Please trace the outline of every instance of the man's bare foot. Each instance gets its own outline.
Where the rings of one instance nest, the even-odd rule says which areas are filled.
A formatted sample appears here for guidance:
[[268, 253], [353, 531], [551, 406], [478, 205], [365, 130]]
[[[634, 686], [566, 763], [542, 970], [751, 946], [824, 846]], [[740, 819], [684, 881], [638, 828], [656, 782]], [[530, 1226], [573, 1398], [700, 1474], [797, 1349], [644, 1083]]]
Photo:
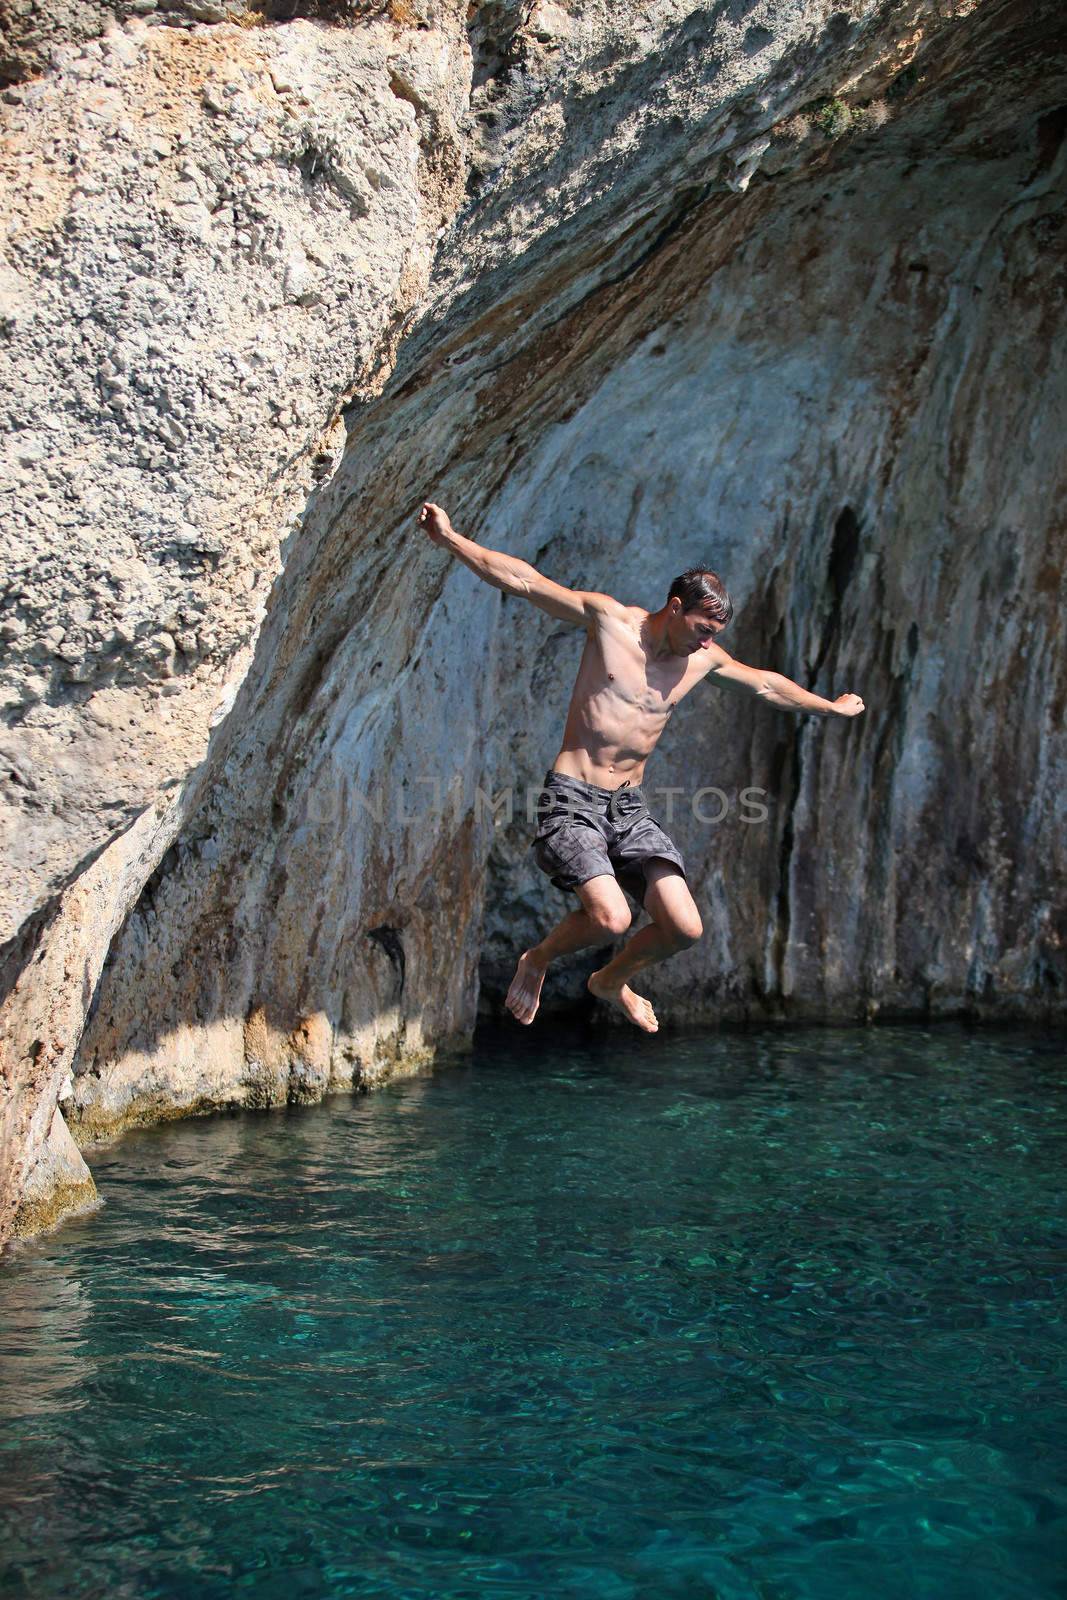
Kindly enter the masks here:
[[520, 956], [515, 973], [505, 1001], [506, 1007], [520, 1023], [529, 1025], [535, 1017], [539, 1004], [546, 968], [537, 966], [530, 958], [532, 953], [528, 950]]
[[633, 1023], [645, 1031], [652, 1033], [658, 1030], [658, 1022], [651, 1004], [647, 999], [638, 995], [626, 985], [603, 980], [599, 971], [591, 974], [587, 981], [587, 987], [597, 998], [616, 1004]]

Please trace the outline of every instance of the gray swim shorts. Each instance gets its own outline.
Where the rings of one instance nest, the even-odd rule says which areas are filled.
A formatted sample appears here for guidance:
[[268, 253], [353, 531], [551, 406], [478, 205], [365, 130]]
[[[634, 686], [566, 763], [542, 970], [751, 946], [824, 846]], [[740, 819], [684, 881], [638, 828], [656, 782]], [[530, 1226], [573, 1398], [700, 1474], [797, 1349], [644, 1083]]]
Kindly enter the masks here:
[[623, 889], [642, 905], [646, 889], [645, 866], [654, 859], [664, 859], [676, 865], [684, 876], [684, 861], [676, 846], [651, 816], [640, 788], [626, 784], [615, 790], [604, 789], [550, 770], [537, 802], [538, 828], [531, 846], [537, 864], [560, 890], [571, 890], [595, 876], [613, 873]]

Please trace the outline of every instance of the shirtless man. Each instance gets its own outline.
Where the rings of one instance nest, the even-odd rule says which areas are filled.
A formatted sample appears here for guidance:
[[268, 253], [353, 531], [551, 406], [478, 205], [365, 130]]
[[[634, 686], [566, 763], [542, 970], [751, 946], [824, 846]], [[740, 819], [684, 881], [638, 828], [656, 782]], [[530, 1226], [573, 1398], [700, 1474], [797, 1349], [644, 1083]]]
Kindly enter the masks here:
[[587, 984], [594, 996], [617, 1005], [638, 1028], [654, 1033], [658, 1026], [652, 1005], [628, 986], [635, 973], [695, 943], [704, 931], [676, 846], [650, 816], [640, 789], [646, 763], [678, 703], [703, 679], [740, 688], [783, 710], [850, 718], [863, 712], [864, 702], [853, 692], [828, 701], [776, 672], [743, 666], [714, 641], [732, 616], [732, 602], [720, 579], [708, 569], [693, 569], [672, 582], [666, 603], [653, 613], [598, 592], [570, 590], [545, 577], [525, 561], [486, 549], [455, 531], [441, 507], [427, 501], [418, 520], [431, 539], [496, 588], [526, 598], [558, 620], [585, 630], [587, 636], [560, 748], [538, 802], [540, 821], [532, 847], [539, 867], [562, 889], [574, 891], [581, 902], [538, 944], [521, 955], [505, 1004], [523, 1025], [537, 1013], [545, 973], [552, 960], [627, 931], [633, 919], [622, 888], [626, 887], [651, 918]]

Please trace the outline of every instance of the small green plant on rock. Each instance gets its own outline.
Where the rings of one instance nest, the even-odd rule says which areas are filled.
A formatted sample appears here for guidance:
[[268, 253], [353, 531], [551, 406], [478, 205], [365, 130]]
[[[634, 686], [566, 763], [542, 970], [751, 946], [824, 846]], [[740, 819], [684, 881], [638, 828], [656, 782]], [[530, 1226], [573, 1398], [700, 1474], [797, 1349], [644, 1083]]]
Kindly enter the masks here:
[[832, 98], [821, 103], [813, 110], [812, 121], [828, 139], [836, 139], [848, 129], [853, 119], [852, 111], [843, 100]]

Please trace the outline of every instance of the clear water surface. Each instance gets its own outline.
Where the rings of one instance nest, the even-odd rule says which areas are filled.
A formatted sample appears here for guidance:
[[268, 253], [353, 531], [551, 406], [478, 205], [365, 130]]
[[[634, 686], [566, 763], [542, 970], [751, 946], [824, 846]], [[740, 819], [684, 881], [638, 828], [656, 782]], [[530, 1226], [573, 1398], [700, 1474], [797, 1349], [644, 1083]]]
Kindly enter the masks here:
[[556, 1044], [547, 1030], [485, 1037], [468, 1063], [317, 1107], [199, 1119], [134, 1133], [93, 1160], [103, 1208], [6, 1253], [0, 1274], [0, 1566], [4, 1596], [293, 1600], [350, 1595], [389, 1599], [720, 1597], [724, 1600], [1062, 1599], [1067, 1592], [1067, 1205], [1067, 1091], [1063, 1038], [946, 1027], [661, 1037], [598, 1033]]

